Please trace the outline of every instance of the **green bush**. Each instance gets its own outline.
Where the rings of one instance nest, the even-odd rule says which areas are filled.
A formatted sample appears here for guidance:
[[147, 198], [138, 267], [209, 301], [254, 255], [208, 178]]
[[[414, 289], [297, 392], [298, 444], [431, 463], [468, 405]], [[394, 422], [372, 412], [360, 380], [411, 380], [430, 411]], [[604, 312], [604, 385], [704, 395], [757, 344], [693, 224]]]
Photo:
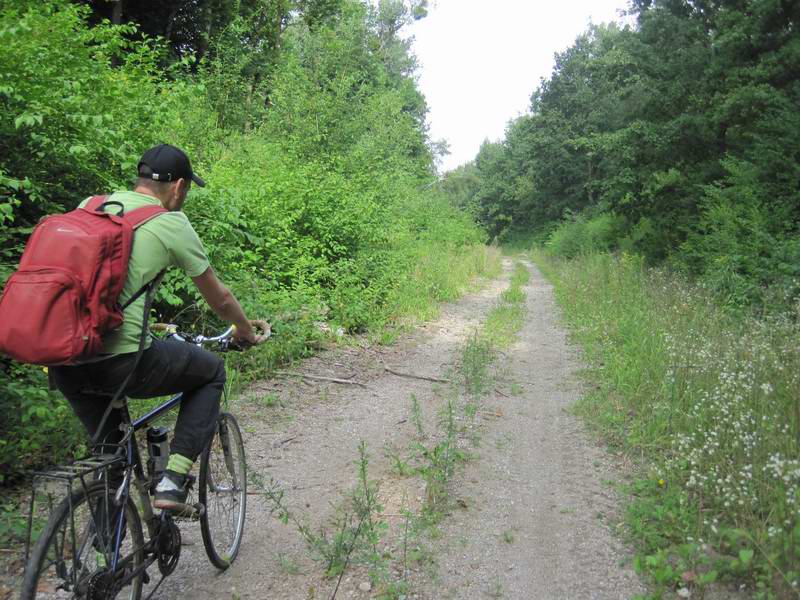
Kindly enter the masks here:
[[580, 215], [571, 220], [564, 222], [551, 232], [545, 244], [548, 251], [557, 256], [568, 258], [609, 250], [614, 248], [618, 240], [623, 219], [613, 214], [602, 213], [595, 216], [584, 216]]
[[675, 262], [697, 276], [720, 296], [730, 307], [765, 306], [772, 310], [785, 309], [800, 293], [800, 244], [792, 224], [777, 220], [752, 165], [741, 161], [728, 160], [725, 164], [728, 171], [728, 178], [719, 185], [707, 188], [702, 212], [696, 226], [692, 229]]

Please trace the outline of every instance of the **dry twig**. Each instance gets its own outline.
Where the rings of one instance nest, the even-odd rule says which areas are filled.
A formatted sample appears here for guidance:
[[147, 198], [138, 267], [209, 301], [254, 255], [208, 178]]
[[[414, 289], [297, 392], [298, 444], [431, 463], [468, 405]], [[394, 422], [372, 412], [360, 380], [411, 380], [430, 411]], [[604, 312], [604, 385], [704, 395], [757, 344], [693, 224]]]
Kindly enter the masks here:
[[338, 378], [319, 376], [295, 372], [277, 371], [275, 374], [279, 376], [292, 377], [296, 377], [318, 381], [330, 382], [339, 384], [356, 385], [361, 387], [367, 389], [367, 386], [361, 382]]
[[397, 376], [417, 379], [441, 383], [450, 383], [449, 379], [438, 378], [421, 375], [400, 372], [392, 369], [389, 367], [384, 365], [385, 371], [392, 374]]

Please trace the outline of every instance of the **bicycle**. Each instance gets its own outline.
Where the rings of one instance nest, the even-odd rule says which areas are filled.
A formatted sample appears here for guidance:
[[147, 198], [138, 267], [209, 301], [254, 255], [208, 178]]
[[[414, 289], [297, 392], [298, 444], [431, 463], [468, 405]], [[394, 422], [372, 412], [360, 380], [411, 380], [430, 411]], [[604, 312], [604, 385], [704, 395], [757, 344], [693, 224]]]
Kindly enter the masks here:
[[[210, 562], [221, 571], [227, 569], [237, 557], [244, 532], [247, 491], [247, 473], [243, 440], [237, 421], [230, 413], [221, 412], [214, 435], [201, 455], [196, 503], [181, 515], [168, 511], [155, 512], [150, 499], [160, 474], [152, 451], [145, 470], [135, 434], [181, 403], [182, 394], [178, 394], [135, 420], [131, 419], [126, 398], [122, 396], [115, 407], [122, 410], [124, 437], [117, 445], [99, 444], [91, 456], [48, 471], [35, 473], [31, 501], [21, 599], [41, 598], [112, 599], [128, 586], [131, 600], [138, 600], [150, 579], [147, 569], [155, 563], [162, 577], [146, 597], [152, 597], [166, 577], [174, 571], [180, 558], [181, 536], [176, 520], [200, 520], [202, 540]], [[54, 507], [49, 494], [50, 516], [36, 544], [30, 549], [37, 482], [59, 481], [66, 484], [67, 495]], [[234, 327], [214, 337], [178, 333], [176, 326], [160, 324], [153, 329], [167, 331], [167, 337], [201, 346], [215, 345], [218, 352], [238, 349], [232, 344]], [[139, 509], [149, 537], [145, 540]]]

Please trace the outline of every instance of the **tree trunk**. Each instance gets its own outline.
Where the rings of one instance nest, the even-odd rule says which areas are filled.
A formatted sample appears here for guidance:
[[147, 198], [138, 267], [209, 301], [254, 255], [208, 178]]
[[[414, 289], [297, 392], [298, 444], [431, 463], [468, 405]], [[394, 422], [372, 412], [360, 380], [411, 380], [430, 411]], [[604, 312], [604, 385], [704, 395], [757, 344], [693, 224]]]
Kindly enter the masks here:
[[165, 29], [164, 36], [167, 41], [172, 42], [171, 38], [173, 31], [175, 18], [177, 14], [179, 6], [176, 2], [172, 8], [169, 15]]
[[112, 24], [117, 25], [121, 24], [123, 15], [124, 4], [124, 0], [116, 0], [113, 2], [111, 20]]

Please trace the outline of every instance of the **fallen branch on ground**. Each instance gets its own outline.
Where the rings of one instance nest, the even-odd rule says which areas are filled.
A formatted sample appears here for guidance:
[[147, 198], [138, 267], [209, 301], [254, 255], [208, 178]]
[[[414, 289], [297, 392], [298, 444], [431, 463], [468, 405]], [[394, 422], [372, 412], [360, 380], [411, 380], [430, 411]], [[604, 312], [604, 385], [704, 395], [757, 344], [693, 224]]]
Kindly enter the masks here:
[[444, 383], [450, 383], [449, 379], [438, 378], [421, 375], [400, 372], [392, 369], [389, 367], [384, 365], [385, 371], [392, 374], [397, 376], [417, 379], [435, 382]]
[[354, 385], [367, 389], [367, 386], [361, 382], [338, 378], [319, 376], [295, 372], [279, 371], [274, 373], [279, 376], [292, 377], [296, 377], [318, 381], [323, 381], [341, 384]]

